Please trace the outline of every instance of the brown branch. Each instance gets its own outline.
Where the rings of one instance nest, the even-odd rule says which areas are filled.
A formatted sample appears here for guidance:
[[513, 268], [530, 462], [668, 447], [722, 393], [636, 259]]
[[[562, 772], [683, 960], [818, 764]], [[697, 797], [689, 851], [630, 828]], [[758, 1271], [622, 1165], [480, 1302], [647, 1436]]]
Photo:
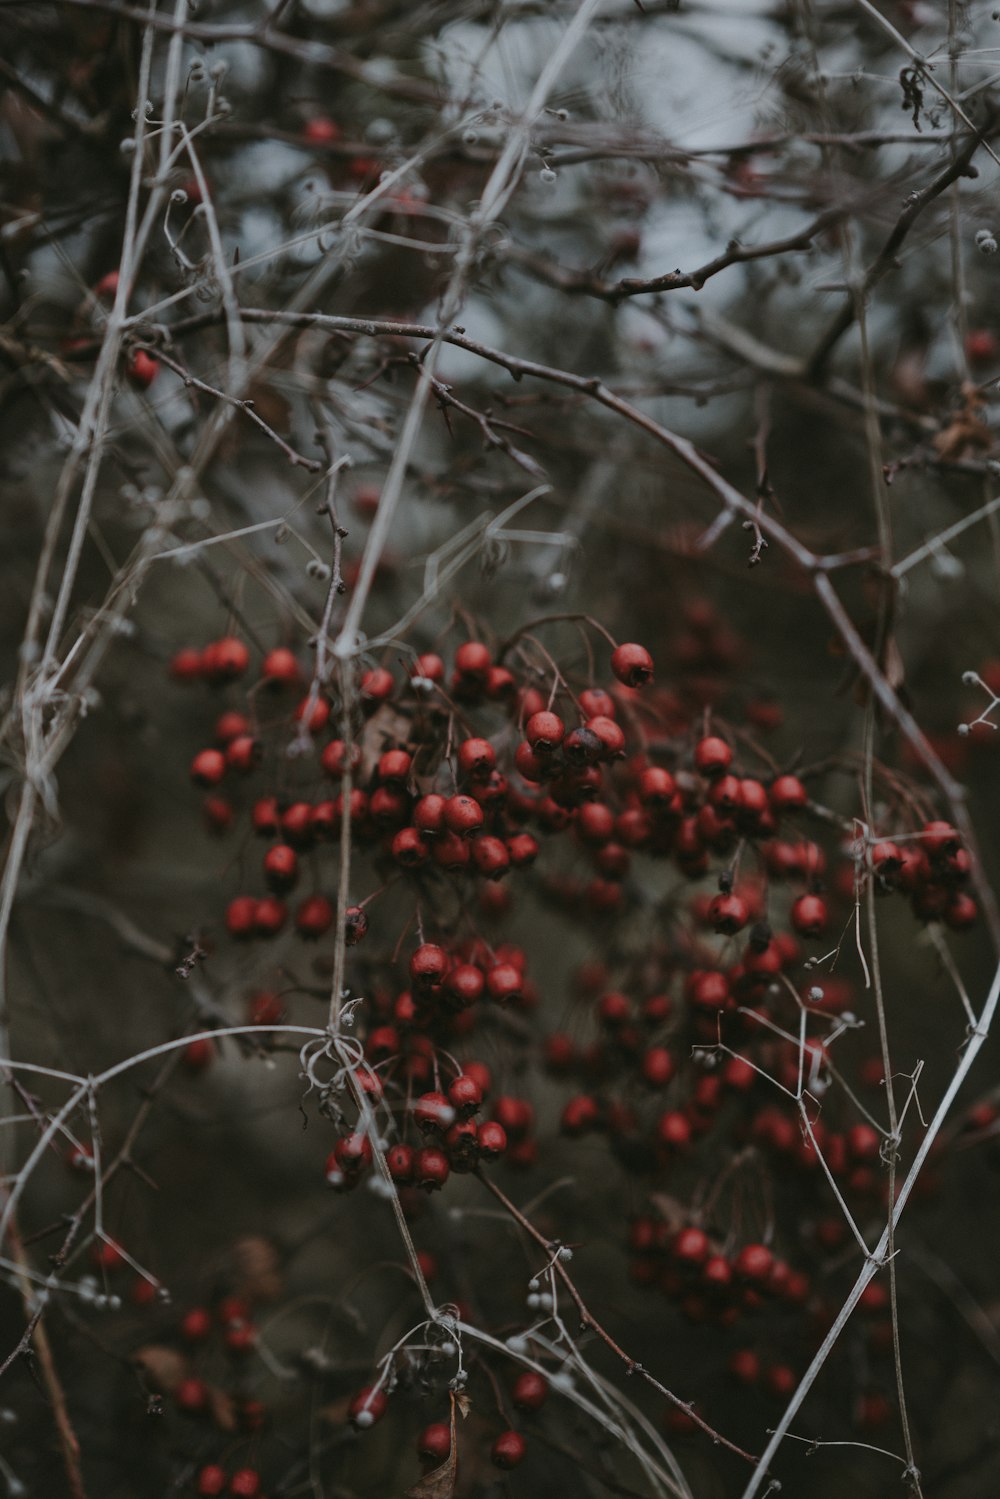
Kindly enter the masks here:
[[579, 1313], [582, 1325], [594, 1332], [625, 1365], [629, 1374], [637, 1374], [674, 1405], [688, 1414], [691, 1420], [716, 1442], [750, 1463], [758, 1459], [728, 1440], [708, 1424], [694, 1409], [660, 1382], [640, 1363], [630, 1357], [590, 1312], [558, 1254], [560, 1245], [546, 1238], [514, 1204], [480, 1167], [474, 1173], [518, 1224], [552, 1259], [552, 1267], [572, 1299]]
[[569, 293], [589, 295], [615, 304], [630, 297], [691, 288], [699, 291], [709, 279], [733, 265], [811, 249], [814, 241], [824, 231], [843, 220], [851, 210], [850, 205], [840, 205], [823, 212], [803, 230], [779, 240], [748, 246], [733, 240], [722, 253], [691, 272], [674, 271], [650, 278], [625, 278], [615, 282], [605, 281], [594, 272], [564, 267], [546, 257], [516, 248], [507, 250], [507, 258], [547, 284]]
[[891, 270], [897, 268], [896, 256], [923, 211], [954, 182], [964, 176], [974, 177], [977, 173], [972, 166], [972, 158], [983, 144], [995, 121], [993, 114], [980, 130], [968, 137], [963, 147], [949, 164], [924, 188], [909, 195], [896, 222], [878, 254], [866, 272], [857, 293], [850, 292], [841, 310], [821, 339], [808, 365], [807, 374], [812, 380], [820, 377], [836, 344], [857, 318], [858, 305]]

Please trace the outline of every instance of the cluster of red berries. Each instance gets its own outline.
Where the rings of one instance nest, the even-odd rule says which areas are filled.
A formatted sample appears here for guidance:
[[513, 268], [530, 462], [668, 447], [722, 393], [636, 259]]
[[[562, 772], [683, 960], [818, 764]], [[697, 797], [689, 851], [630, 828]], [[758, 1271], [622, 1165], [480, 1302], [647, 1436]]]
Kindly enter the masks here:
[[[401, 1121], [400, 1134], [411, 1120], [415, 1131], [425, 1143], [415, 1146], [400, 1139], [389, 1146], [384, 1155], [388, 1174], [398, 1188], [415, 1187], [428, 1192], [442, 1188], [452, 1172], [467, 1173], [480, 1164], [499, 1160], [508, 1150], [508, 1134], [498, 1118], [477, 1122], [475, 1118], [490, 1087], [490, 1073], [483, 1063], [468, 1062], [445, 1091], [433, 1090], [419, 1095]], [[373, 1151], [369, 1136], [361, 1129], [340, 1136], [326, 1162], [326, 1181], [340, 1193], [354, 1189], [373, 1164]], [[375, 1098], [382, 1098], [382, 1084], [375, 1073], [367, 1071], [363, 1089]]]
[[[763, 1242], [732, 1250], [708, 1213], [678, 1224], [654, 1207], [631, 1223], [627, 1245], [632, 1283], [661, 1293], [688, 1320], [732, 1327], [754, 1312], [787, 1328], [797, 1312], [821, 1324], [827, 1305], [815, 1289], [849, 1232], [841, 1214], [831, 1212], [820, 1158], [846, 1198], [862, 1208], [885, 1197], [881, 1134], [856, 1118], [840, 1092], [824, 1100], [831, 1060], [821, 1039], [793, 1042], [803, 1010], [829, 1022], [857, 1002], [849, 980], [817, 971], [804, 946], [837, 931], [868, 880], [879, 896], [898, 890], [909, 896], [916, 916], [963, 930], [975, 920], [967, 854], [950, 825], [915, 816], [920, 798], [896, 800], [897, 834], [862, 846], [845, 830], [832, 849], [803, 835], [802, 821], [828, 827], [832, 815], [812, 802], [807, 775], [778, 767], [751, 740], [653, 681], [653, 659], [636, 643], [613, 650], [610, 686], [571, 686], [560, 676], [543, 692], [536, 669], [471, 639], [456, 648], [450, 669], [437, 653], [415, 657], [403, 681], [382, 665], [360, 674], [350, 711], [306, 681], [293, 653], [283, 648], [266, 654], [246, 712], [230, 707], [216, 719], [214, 746], [195, 755], [191, 777], [206, 790], [207, 825], [222, 833], [241, 816], [268, 845], [261, 862], [265, 893], [233, 897], [224, 918], [234, 939], [276, 935], [287, 927], [313, 940], [331, 932], [337, 912], [332, 894], [314, 888], [291, 912], [284, 901], [349, 819], [351, 843], [383, 883], [347, 912], [345, 942], [354, 946], [368, 931], [367, 905], [391, 885], [411, 892], [423, 924], [450, 933], [453, 890], [474, 891], [483, 917], [497, 919], [511, 904], [503, 877], [520, 871], [536, 892], [573, 916], [664, 917], [669, 931], [633, 963], [613, 944], [611, 962], [588, 961], [577, 971], [573, 1023], [541, 1038], [541, 1059], [551, 1077], [576, 1083], [561, 1107], [561, 1133], [571, 1142], [599, 1134], [627, 1173], [653, 1188], [668, 1173], [680, 1201], [736, 1142], [815, 1202], [787, 1239], [796, 1267]], [[366, 958], [363, 1059], [354, 1080], [392, 1127], [378, 1150], [408, 1218], [419, 1212], [421, 1196], [488, 1162], [530, 1168], [538, 1156], [534, 1106], [525, 1096], [495, 1092], [490, 1069], [476, 1058], [456, 1059], [475, 1030], [496, 1027], [498, 1006], [529, 1013], [539, 1001], [521, 947], [481, 937], [444, 935], [418, 942], [405, 957], [408, 986], [378, 952]], [[228, 637], [174, 657], [174, 678], [224, 687], [249, 672], [249, 651]], [[368, 1124], [341, 1125], [326, 1164], [326, 1180], [339, 1193], [349, 1193], [374, 1172], [375, 1152]], [[732, 653], [719, 624], [695, 618], [685, 650], [690, 673], [721, 673]], [[778, 1394], [797, 1360], [764, 1363], [746, 1348], [732, 1354], [732, 1376]], [[384, 1415], [388, 1395], [379, 1384], [358, 1392], [349, 1419], [361, 1430]], [[423, 1458], [448, 1456], [451, 1428], [439, 1422], [420, 1438]], [[523, 1438], [510, 1431], [497, 1440], [493, 1461], [511, 1467], [523, 1457]], [[279, 1023], [285, 1006], [268, 989], [255, 996], [257, 1023]], [[240, 807], [243, 777], [271, 777], [271, 786]], [[314, 756], [278, 754], [291, 735], [317, 741]], [[300, 695], [266, 722], [260, 709], [288, 689]], [[316, 795], [316, 769], [338, 785], [333, 796]], [[761, 706], [753, 720], [765, 731], [778, 721]], [[796, 1099], [809, 1088], [808, 1131]]]

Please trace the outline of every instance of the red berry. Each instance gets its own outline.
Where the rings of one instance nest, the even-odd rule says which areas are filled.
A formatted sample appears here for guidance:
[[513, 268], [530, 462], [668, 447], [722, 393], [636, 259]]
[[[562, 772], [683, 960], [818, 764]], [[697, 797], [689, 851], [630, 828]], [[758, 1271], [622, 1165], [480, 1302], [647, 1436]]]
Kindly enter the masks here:
[[750, 1349], [740, 1349], [733, 1352], [728, 1362], [727, 1369], [729, 1374], [738, 1382], [745, 1385], [753, 1385], [759, 1382], [761, 1371], [760, 1358]]
[[778, 813], [785, 811], [805, 808], [808, 804], [808, 796], [805, 788], [799, 778], [793, 775], [783, 775], [775, 779], [770, 788], [769, 797], [771, 808]]
[[294, 717], [297, 722], [304, 723], [309, 733], [316, 733], [325, 727], [329, 720], [331, 710], [329, 702], [325, 699], [318, 696], [313, 700], [311, 692], [300, 701], [295, 710]]
[[310, 145], [323, 146], [333, 144], [341, 138], [341, 131], [336, 122], [326, 116], [319, 115], [311, 118], [307, 121], [302, 130], [302, 139]]
[[523, 989], [523, 979], [520, 970], [511, 963], [498, 963], [488, 970], [485, 977], [485, 986], [490, 998], [498, 1003], [507, 1004], [521, 997]]
[[422, 1094], [416, 1101], [413, 1107], [414, 1119], [423, 1133], [442, 1133], [452, 1125], [456, 1116], [456, 1111], [444, 1093], [437, 1091]]
[[640, 1065], [643, 1078], [650, 1086], [658, 1088], [666, 1087], [675, 1075], [676, 1067], [673, 1056], [667, 1048], [661, 1046], [648, 1049], [643, 1055]]
[[296, 927], [300, 934], [310, 940], [316, 940], [328, 930], [334, 920], [335, 912], [333, 905], [325, 896], [319, 894], [309, 897], [301, 903], [296, 914]]
[[486, 646], [478, 642], [471, 641], [463, 644], [456, 651], [454, 661], [455, 671], [461, 677], [474, 682], [485, 684], [492, 662], [491, 654]]
[[480, 1155], [487, 1161], [497, 1160], [506, 1152], [508, 1143], [507, 1134], [502, 1125], [496, 1121], [486, 1121], [479, 1125], [477, 1131], [477, 1139]]
[[232, 740], [250, 732], [250, 722], [244, 714], [234, 711], [228, 711], [223, 713], [217, 718], [214, 729], [214, 734], [217, 744], [224, 746], [228, 745]]
[[363, 672], [359, 682], [359, 696], [364, 707], [371, 709], [391, 698], [395, 683], [391, 673], [382, 667]]
[[384, 1391], [366, 1387], [356, 1393], [348, 1406], [348, 1419], [357, 1429], [368, 1429], [383, 1417], [386, 1411], [388, 1402]]
[[460, 772], [465, 776], [481, 779], [486, 777], [496, 767], [496, 753], [488, 740], [480, 738], [470, 738], [463, 741], [458, 747], [458, 763]]
[[438, 1147], [425, 1147], [417, 1151], [414, 1163], [414, 1177], [416, 1185], [428, 1191], [441, 1189], [450, 1175], [450, 1165], [447, 1155]]
[[448, 1087], [448, 1100], [460, 1118], [466, 1118], [478, 1110], [483, 1100], [482, 1089], [474, 1078], [466, 1074], [460, 1074]]
[[578, 701], [582, 713], [589, 719], [600, 717], [615, 720], [617, 712], [617, 707], [611, 694], [602, 689], [587, 689], [580, 693]]
[[616, 647], [611, 658], [611, 668], [615, 676], [625, 685], [634, 688], [641, 687], [652, 680], [654, 666], [652, 657], [642, 645], [634, 643], [628, 643]]
[[378, 762], [376, 773], [379, 780], [383, 782], [394, 782], [405, 783], [409, 776], [412, 766], [412, 756], [404, 750], [394, 749], [383, 753]]
[[697, 769], [702, 775], [713, 777], [721, 775], [727, 771], [732, 762], [732, 750], [724, 740], [715, 736], [708, 736], [700, 740], [695, 749], [694, 762]]
[[749, 909], [745, 900], [735, 894], [718, 894], [712, 900], [708, 908], [708, 920], [718, 934], [732, 935], [744, 928], [749, 918]]
[[626, 742], [624, 732], [611, 716], [604, 714], [589, 718], [585, 725], [586, 729], [595, 735], [601, 744], [601, 757], [606, 760], [617, 759], [624, 755]]
[[933, 821], [925, 823], [920, 838], [921, 845], [931, 859], [937, 859], [949, 854], [953, 854], [959, 849], [961, 841], [960, 836], [954, 827], [944, 821]]
[[210, 1066], [215, 1057], [215, 1045], [209, 1037], [201, 1037], [193, 1040], [186, 1045], [181, 1054], [181, 1063], [189, 1072], [198, 1073]]
[[254, 902], [254, 934], [266, 938], [276, 936], [287, 922], [288, 913], [286, 905], [275, 896], [268, 896]]
[[207, 787], [218, 785], [224, 777], [226, 768], [226, 757], [217, 749], [206, 749], [199, 752], [191, 762], [190, 775], [195, 784]]
[[500, 1434], [493, 1443], [491, 1451], [491, 1461], [496, 1467], [506, 1470], [512, 1469], [520, 1464], [524, 1458], [526, 1450], [524, 1439], [515, 1431], [509, 1430]]
[[298, 859], [294, 850], [287, 844], [278, 844], [269, 849], [264, 859], [263, 864], [266, 881], [273, 890], [280, 892], [290, 889], [296, 882], [298, 875]]
[[488, 835], [474, 839], [471, 849], [471, 860], [478, 873], [488, 879], [495, 880], [501, 879], [509, 870], [511, 862], [510, 854], [506, 845], [501, 839]]
[[386, 1161], [390, 1176], [397, 1185], [405, 1185], [412, 1181], [415, 1167], [415, 1152], [413, 1148], [405, 1144], [397, 1144], [390, 1147], [386, 1154]]
[[129, 360], [127, 367], [127, 373], [130, 380], [135, 386], [144, 389], [148, 388], [156, 378], [160, 368], [159, 361], [154, 357], [142, 349], [134, 351]]
[[538, 1411], [544, 1404], [549, 1394], [549, 1382], [543, 1375], [531, 1370], [526, 1370], [519, 1375], [514, 1384], [511, 1396], [513, 1406], [524, 1411]]
[[204, 1499], [215, 1499], [224, 1492], [227, 1482], [227, 1473], [222, 1467], [216, 1464], [209, 1464], [199, 1470], [196, 1481], [196, 1493]]
[[445, 665], [440, 656], [432, 653], [417, 656], [410, 673], [411, 677], [420, 678], [435, 684], [443, 682], [445, 674]]
[[680, 1264], [693, 1267], [701, 1267], [709, 1257], [710, 1245], [708, 1237], [703, 1230], [692, 1226], [681, 1230], [674, 1239], [671, 1248], [672, 1257]]
[[190, 1414], [198, 1414], [207, 1408], [209, 1396], [208, 1388], [202, 1379], [194, 1377], [186, 1377], [179, 1382], [174, 1390], [174, 1399], [179, 1409]]
[[409, 966], [410, 979], [415, 988], [424, 993], [440, 986], [450, 966], [450, 961], [444, 949], [434, 944], [424, 943], [415, 950], [410, 959]]
[[562, 719], [551, 711], [544, 710], [531, 715], [525, 725], [525, 737], [533, 753], [537, 756], [543, 756], [551, 753], [562, 743], [565, 733], [565, 726]]
[[763, 1285], [767, 1283], [773, 1264], [773, 1257], [770, 1250], [762, 1244], [750, 1244], [740, 1250], [733, 1262], [733, 1272], [741, 1279]]
[[252, 937], [255, 933], [255, 927], [257, 900], [250, 896], [238, 896], [231, 901], [227, 908], [225, 920], [228, 931], [234, 938], [241, 939]]
[[460, 794], [447, 798], [443, 808], [443, 821], [447, 830], [460, 837], [471, 837], [483, 826], [484, 814], [482, 808], [474, 798]]
[[582, 1095], [568, 1101], [562, 1113], [560, 1124], [563, 1133], [572, 1137], [581, 1136], [589, 1130], [596, 1128], [600, 1121], [600, 1110], [595, 1100], [590, 1095]]
[[417, 1451], [421, 1459], [431, 1462], [442, 1463], [447, 1459], [451, 1451], [451, 1429], [448, 1423], [441, 1422], [431, 1424], [424, 1428], [417, 1440]]
[[349, 750], [343, 739], [333, 739], [325, 746], [320, 757], [322, 768], [331, 778], [340, 779], [349, 764], [352, 771], [360, 765], [362, 754], [360, 745], [352, 743]]
[[276, 687], [296, 685], [300, 679], [299, 667], [295, 656], [289, 649], [280, 647], [272, 650], [266, 655], [261, 665], [261, 676], [263, 680]]
[[176, 681], [184, 683], [199, 679], [202, 675], [202, 665], [201, 652], [194, 648], [189, 647], [177, 651], [171, 659], [169, 666], [169, 674]]
[[273, 797], [266, 797], [260, 799], [254, 804], [251, 815], [254, 832], [259, 836], [273, 836], [277, 834], [280, 828], [280, 815], [277, 799]]
[[346, 946], [351, 947], [358, 945], [367, 934], [369, 923], [366, 911], [362, 906], [353, 905], [346, 907], [344, 921], [344, 933]]
[[457, 964], [449, 971], [444, 981], [443, 996], [451, 1009], [464, 1010], [477, 1001], [482, 993], [485, 981], [482, 971], [474, 964]]
[[430, 847], [422, 838], [417, 828], [410, 826], [399, 829], [394, 835], [391, 844], [391, 855], [401, 867], [408, 869], [418, 868], [425, 864], [430, 856]]
[[807, 894], [798, 898], [791, 907], [790, 917], [793, 927], [801, 934], [807, 936], [818, 936], [825, 930], [828, 919], [826, 902], [816, 895]]

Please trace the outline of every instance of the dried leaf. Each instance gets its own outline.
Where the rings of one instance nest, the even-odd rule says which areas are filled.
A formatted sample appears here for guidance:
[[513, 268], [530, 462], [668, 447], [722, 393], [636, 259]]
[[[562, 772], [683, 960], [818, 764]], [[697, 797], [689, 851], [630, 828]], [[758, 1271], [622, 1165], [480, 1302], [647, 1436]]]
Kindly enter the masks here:
[[280, 1297], [284, 1288], [284, 1282], [280, 1267], [280, 1256], [274, 1243], [263, 1236], [248, 1236], [236, 1241], [233, 1247], [233, 1257], [238, 1293], [254, 1302], [273, 1301]]
[[227, 1433], [236, 1431], [238, 1425], [235, 1401], [231, 1395], [216, 1386], [208, 1386], [208, 1404], [212, 1420], [217, 1428]]
[[981, 422], [969, 415], [959, 415], [952, 420], [948, 426], [934, 436], [933, 445], [939, 457], [946, 461], [958, 460], [970, 451], [991, 449], [994, 441], [992, 431]]
[[141, 1370], [150, 1387], [159, 1393], [171, 1394], [190, 1371], [187, 1358], [177, 1350], [162, 1345], [148, 1345], [139, 1349], [132, 1357], [134, 1362]]

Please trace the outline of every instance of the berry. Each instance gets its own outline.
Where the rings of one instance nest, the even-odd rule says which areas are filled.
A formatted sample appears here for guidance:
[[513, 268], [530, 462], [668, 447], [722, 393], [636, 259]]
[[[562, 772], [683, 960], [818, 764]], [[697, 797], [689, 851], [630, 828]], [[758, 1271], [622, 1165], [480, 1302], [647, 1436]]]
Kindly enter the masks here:
[[450, 1167], [447, 1155], [437, 1147], [425, 1147], [417, 1151], [414, 1163], [414, 1177], [416, 1185], [429, 1192], [442, 1188], [450, 1174]]
[[417, 1452], [421, 1459], [428, 1462], [442, 1463], [449, 1457], [451, 1450], [451, 1429], [448, 1423], [441, 1422], [431, 1424], [424, 1428], [417, 1440]]
[[415, 1121], [423, 1133], [439, 1133], [449, 1128], [455, 1120], [456, 1112], [449, 1100], [443, 1093], [436, 1091], [424, 1094], [414, 1103], [413, 1112]]
[[471, 641], [463, 644], [455, 652], [454, 665], [456, 674], [467, 681], [484, 685], [493, 662], [488, 648], [479, 642]]
[[207, 1408], [209, 1400], [209, 1391], [203, 1380], [195, 1377], [186, 1377], [179, 1382], [173, 1392], [175, 1402], [179, 1409], [188, 1414], [199, 1414]]
[[190, 775], [195, 784], [205, 787], [212, 787], [218, 785], [224, 777], [226, 768], [226, 757], [217, 749], [206, 749], [199, 752], [191, 762]]
[[801, 781], [795, 775], [784, 775], [775, 779], [770, 788], [769, 795], [770, 807], [777, 813], [804, 808], [808, 805], [808, 795]]
[[734, 894], [719, 894], [713, 898], [708, 908], [708, 921], [716, 932], [725, 935], [732, 935], [744, 928], [749, 920], [749, 909], [745, 900]]
[[496, 1121], [486, 1121], [478, 1126], [477, 1133], [477, 1140], [480, 1154], [484, 1160], [491, 1161], [499, 1159], [507, 1150], [508, 1140], [506, 1131], [502, 1125]]
[[496, 767], [496, 754], [489, 741], [481, 738], [465, 739], [458, 747], [458, 764], [460, 772], [465, 776], [480, 779], [484, 778]]
[[315, 941], [328, 930], [334, 920], [335, 912], [333, 905], [325, 896], [318, 894], [307, 898], [299, 907], [295, 919], [296, 928], [303, 937]]
[[366, 1387], [357, 1392], [350, 1402], [348, 1409], [348, 1419], [358, 1429], [368, 1429], [383, 1417], [387, 1408], [388, 1402], [384, 1391]]
[[271, 889], [280, 892], [288, 890], [295, 884], [298, 877], [298, 859], [294, 850], [287, 844], [278, 844], [269, 849], [263, 861], [265, 878]]
[[591, 717], [585, 725], [586, 729], [595, 735], [601, 746], [601, 758], [608, 760], [617, 759], [624, 755], [626, 742], [624, 732], [611, 716], [604, 714]]
[[215, 1499], [224, 1492], [227, 1483], [228, 1475], [222, 1467], [216, 1464], [208, 1464], [199, 1470], [196, 1480], [196, 1493], [204, 1499]]
[[514, 1384], [511, 1394], [513, 1406], [523, 1411], [537, 1411], [545, 1404], [549, 1391], [549, 1381], [542, 1375], [534, 1371], [526, 1370], [519, 1375]]
[[491, 1461], [496, 1467], [506, 1470], [516, 1467], [523, 1461], [526, 1450], [524, 1439], [515, 1431], [509, 1430], [500, 1434], [493, 1443], [491, 1450]]
[[478, 1110], [482, 1102], [482, 1090], [476, 1080], [468, 1074], [462, 1074], [451, 1083], [448, 1089], [448, 1098], [449, 1102], [460, 1118], [466, 1118]]
[[796, 931], [805, 936], [818, 936], [825, 930], [828, 919], [826, 903], [819, 896], [806, 894], [798, 898], [791, 907], [790, 918]]
[[725, 741], [715, 736], [708, 736], [700, 740], [696, 746], [694, 754], [694, 762], [697, 769], [703, 776], [714, 777], [724, 774], [732, 763], [732, 751]]
[[154, 381], [159, 373], [160, 365], [157, 359], [142, 349], [134, 351], [128, 362], [127, 369], [128, 377], [132, 384], [141, 389], [147, 389]]
[[476, 800], [469, 796], [460, 794], [446, 799], [443, 809], [443, 821], [446, 829], [459, 837], [471, 837], [483, 826], [484, 816], [482, 808]]
[[341, 131], [336, 122], [326, 116], [318, 115], [309, 119], [304, 126], [302, 132], [302, 138], [307, 144], [318, 146], [324, 146], [336, 143], [341, 137]]
[[254, 1469], [246, 1468], [235, 1471], [230, 1479], [229, 1492], [231, 1496], [240, 1496], [240, 1499], [254, 1499], [261, 1493], [261, 1480], [259, 1475]]
[[247, 939], [255, 934], [257, 901], [253, 896], [238, 896], [229, 903], [225, 918], [226, 926], [231, 936], [238, 939]]
[[611, 658], [611, 670], [621, 683], [629, 687], [636, 688], [643, 686], [652, 680], [654, 665], [652, 657], [641, 644], [629, 643], [618, 646], [614, 651]]
[[440, 986], [450, 966], [448, 955], [441, 947], [434, 944], [424, 943], [415, 950], [410, 959], [409, 966], [410, 979], [415, 989], [425, 993]]
[[733, 1270], [736, 1276], [749, 1282], [763, 1285], [767, 1283], [773, 1264], [773, 1257], [770, 1250], [762, 1244], [750, 1244], [740, 1250], [733, 1262]]
[[395, 1144], [386, 1153], [386, 1161], [390, 1176], [397, 1185], [405, 1185], [412, 1181], [415, 1167], [415, 1152], [412, 1147], [405, 1144]]
[[289, 649], [279, 647], [272, 650], [266, 655], [261, 665], [261, 676], [264, 681], [276, 688], [296, 685], [300, 679], [299, 666], [293, 653]]
[[210, 1334], [212, 1329], [212, 1320], [210, 1312], [204, 1307], [196, 1307], [189, 1310], [181, 1320], [180, 1329], [181, 1336], [186, 1342], [197, 1343], [204, 1341]]
[[565, 733], [565, 725], [558, 715], [550, 711], [543, 710], [532, 714], [525, 724], [525, 737], [533, 753], [540, 757], [551, 753], [562, 743]]

